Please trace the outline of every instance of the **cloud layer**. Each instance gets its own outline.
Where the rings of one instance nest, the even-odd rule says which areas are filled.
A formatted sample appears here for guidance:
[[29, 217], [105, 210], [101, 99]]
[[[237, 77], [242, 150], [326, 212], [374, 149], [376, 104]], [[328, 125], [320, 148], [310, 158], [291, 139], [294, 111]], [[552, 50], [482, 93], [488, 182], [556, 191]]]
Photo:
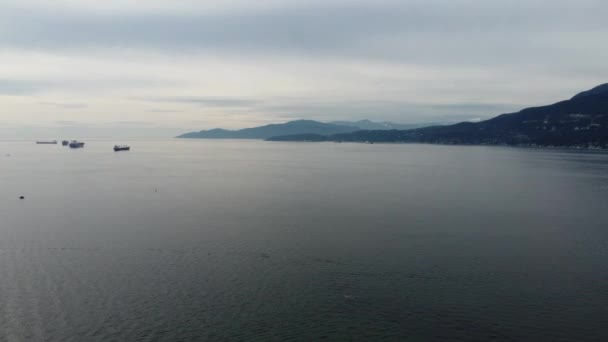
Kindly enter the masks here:
[[[599, 0], [563, 1], [406, 0], [402, 1], [259, 1], [254, 7], [250, 1], [145, 1], [60, 1], [7, 1], [0, 12], [0, 101], [5, 109], [2, 119], [5, 125], [45, 125], [61, 119], [88, 125], [100, 125], [109, 121], [146, 121], [162, 127], [182, 127], [186, 130], [222, 126], [234, 128], [300, 117], [330, 120], [366, 118], [402, 122], [455, 121], [487, 117], [526, 106], [559, 100], [608, 80], [608, 71], [604, 66], [608, 51], [603, 41], [608, 34], [608, 3]], [[189, 127], [194, 121], [202, 127]]]

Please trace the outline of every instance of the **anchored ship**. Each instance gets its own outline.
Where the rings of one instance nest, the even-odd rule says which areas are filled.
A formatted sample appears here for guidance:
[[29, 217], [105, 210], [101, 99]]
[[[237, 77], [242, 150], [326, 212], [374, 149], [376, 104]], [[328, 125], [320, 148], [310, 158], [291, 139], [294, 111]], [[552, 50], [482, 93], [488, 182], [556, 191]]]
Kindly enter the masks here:
[[114, 151], [128, 151], [130, 150], [130, 146], [124, 145], [115, 145], [114, 147]]
[[70, 142], [69, 145], [70, 148], [83, 148], [85, 143], [84, 142], [80, 142], [73, 140], [75, 141]]

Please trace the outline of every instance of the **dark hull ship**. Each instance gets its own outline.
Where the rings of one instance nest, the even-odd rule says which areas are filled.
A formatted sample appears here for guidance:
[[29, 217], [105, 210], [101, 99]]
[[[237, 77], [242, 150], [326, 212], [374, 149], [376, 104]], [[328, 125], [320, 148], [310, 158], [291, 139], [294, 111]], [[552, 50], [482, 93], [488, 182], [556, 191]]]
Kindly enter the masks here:
[[114, 146], [114, 150], [115, 152], [122, 151], [128, 151], [130, 150], [130, 146], [124, 145], [116, 145]]
[[85, 143], [83, 142], [73, 141], [69, 143], [69, 147], [72, 148], [83, 148]]

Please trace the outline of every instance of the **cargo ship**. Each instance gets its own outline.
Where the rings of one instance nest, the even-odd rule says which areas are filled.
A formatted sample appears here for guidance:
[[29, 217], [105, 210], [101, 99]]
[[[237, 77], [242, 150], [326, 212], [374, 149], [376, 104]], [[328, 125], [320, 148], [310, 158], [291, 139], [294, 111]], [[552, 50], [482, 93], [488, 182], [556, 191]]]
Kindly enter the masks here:
[[130, 146], [124, 145], [115, 145], [114, 147], [114, 151], [128, 151], [130, 150]]
[[36, 144], [57, 144], [57, 141], [55, 140], [51, 141], [36, 141]]
[[85, 143], [84, 142], [80, 142], [73, 140], [75, 141], [70, 142], [69, 145], [70, 148], [83, 148]]

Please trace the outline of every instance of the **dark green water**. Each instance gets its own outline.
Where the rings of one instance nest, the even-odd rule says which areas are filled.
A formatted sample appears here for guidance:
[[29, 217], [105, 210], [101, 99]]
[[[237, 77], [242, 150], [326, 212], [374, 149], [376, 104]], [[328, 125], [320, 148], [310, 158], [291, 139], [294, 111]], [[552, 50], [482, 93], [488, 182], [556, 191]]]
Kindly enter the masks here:
[[111, 141], [89, 141], [83, 150], [23, 142], [0, 142], [0, 341], [314, 341], [318, 340], [479, 341], [607, 341], [608, 335], [608, 154], [528, 149], [418, 145], [269, 143], [256, 141], [131, 141], [132, 151], [113, 153]]

